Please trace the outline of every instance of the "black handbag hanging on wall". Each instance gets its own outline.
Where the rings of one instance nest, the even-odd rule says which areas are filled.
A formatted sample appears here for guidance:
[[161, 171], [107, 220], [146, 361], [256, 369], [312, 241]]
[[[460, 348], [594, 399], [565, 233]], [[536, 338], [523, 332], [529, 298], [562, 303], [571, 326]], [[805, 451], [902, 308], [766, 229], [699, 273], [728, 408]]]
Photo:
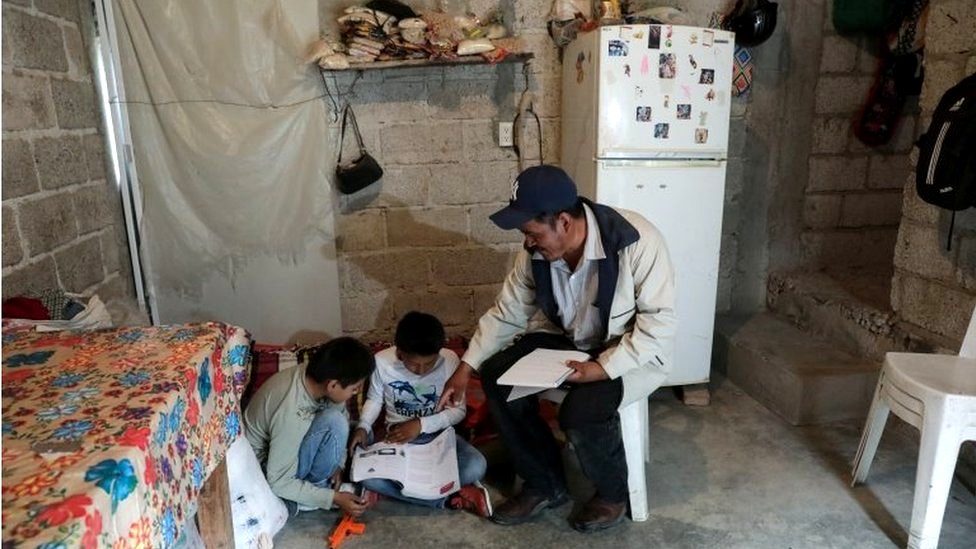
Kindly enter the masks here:
[[[345, 194], [352, 194], [379, 180], [383, 174], [383, 170], [377, 162], [365, 149], [362, 137], [351, 105], [347, 104], [343, 111], [340, 134], [339, 147], [339, 156], [336, 169], [336, 180], [339, 191]], [[358, 158], [344, 163], [342, 159], [342, 152], [347, 123], [351, 125], [355, 136], [359, 151]]]

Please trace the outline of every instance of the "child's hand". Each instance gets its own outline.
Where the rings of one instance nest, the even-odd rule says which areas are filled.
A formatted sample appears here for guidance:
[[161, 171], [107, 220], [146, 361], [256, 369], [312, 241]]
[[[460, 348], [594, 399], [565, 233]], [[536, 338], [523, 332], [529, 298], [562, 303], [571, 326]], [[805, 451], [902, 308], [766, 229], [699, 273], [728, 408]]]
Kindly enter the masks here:
[[354, 517], [360, 516], [367, 508], [365, 501], [361, 501], [355, 494], [347, 492], [339, 492], [337, 491], [334, 496], [334, 503], [343, 511]]
[[366, 447], [368, 442], [368, 435], [366, 431], [361, 428], [357, 428], [353, 434], [350, 439], [348, 448], [350, 452], [353, 452], [356, 447]]
[[415, 439], [421, 432], [421, 423], [418, 417], [413, 419], [393, 425], [388, 429], [386, 437], [386, 442], [399, 443], [406, 443]]

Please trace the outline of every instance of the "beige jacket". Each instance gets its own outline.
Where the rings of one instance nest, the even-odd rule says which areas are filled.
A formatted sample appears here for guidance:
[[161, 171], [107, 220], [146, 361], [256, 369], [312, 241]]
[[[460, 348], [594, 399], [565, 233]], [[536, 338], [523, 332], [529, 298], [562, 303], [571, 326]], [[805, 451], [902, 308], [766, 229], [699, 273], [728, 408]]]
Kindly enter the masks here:
[[[618, 250], [619, 269], [611, 303], [605, 341], [608, 347], [597, 359], [611, 378], [622, 378], [624, 389], [621, 407], [647, 396], [663, 384], [672, 367], [673, 343], [677, 322], [674, 310], [674, 273], [666, 245], [658, 229], [638, 214], [624, 210], [616, 210], [639, 234], [639, 239]], [[523, 250], [516, 256], [515, 265], [505, 281], [493, 307], [483, 315], [462, 360], [477, 370], [484, 361], [513, 342], [522, 333], [538, 331], [561, 333], [561, 329], [542, 313], [536, 299], [536, 287], [530, 254]], [[605, 232], [614, 230], [601, 225], [601, 236], [605, 240]], [[605, 247], [608, 257], [612, 257], [609, 249]]]

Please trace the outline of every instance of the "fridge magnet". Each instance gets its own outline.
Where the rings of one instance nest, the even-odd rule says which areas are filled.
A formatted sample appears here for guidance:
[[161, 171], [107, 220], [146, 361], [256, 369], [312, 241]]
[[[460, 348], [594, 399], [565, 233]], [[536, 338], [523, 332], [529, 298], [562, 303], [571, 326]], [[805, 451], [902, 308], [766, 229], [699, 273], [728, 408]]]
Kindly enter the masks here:
[[661, 25], [650, 25], [648, 31], [648, 49], [659, 49], [661, 40]]
[[692, 68], [693, 69], [697, 69], [697, 63], [692, 54], [689, 54], [688, 59], [689, 57], [689, 62]]
[[707, 121], [707, 111], [703, 111], [699, 113], [699, 125], [702, 126], [706, 125]]
[[578, 84], [582, 82], [584, 78], [584, 74], [583, 63], [585, 59], [585, 56], [583, 52], [579, 52], [577, 57], [576, 64], [576, 81]]
[[664, 30], [665, 44], [667, 48], [672, 48], [672, 43], [671, 39], [673, 35], [673, 28], [671, 25], [667, 25]]
[[705, 96], [705, 100], [711, 101], [715, 100], [716, 96], [715, 90], [712, 88], [713, 89], [709, 89]]
[[633, 34], [633, 38], [637, 40], [639, 40], [643, 38], [644, 34], [643, 30], [641, 30], [634, 33]]
[[627, 43], [622, 40], [610, 40], [608, 46], [608, 55], [611, 57], [624, 56], [628, 56], [628, 48]]
[[669, 123], [657, 123], [654, 127], [654, 138], [663, 139], [667, 139], [669, 136]]
[[666, 79], [674, 79], [676, 74], [676, 56], [672, 53], [662, 53], [659, 57], [659, 77]]
[[694, 140], [696, 144], [703, 144], [707, 142], [708, 136], [708, 128], [696, 128], [694, 136]]
[[698, 43], [698, 37], [697, 33], [692, 33], [690, 34], [689, 39], [689, 44], [692, 45], [697, 45]]
[[625, 76], [630, 77], [631, 75], [631, 69], [629, 64], [625, 64], [624, 67]]
[[702, 45], [705, 47], [710, 47], [713, 45], [714, 37], [714, 31], [710, 30], [703, 31]]
[[664, 108], [669, 108], [670, 96], [668, 95], [664, 95], [664, 100], [663, 98], [664, 103], [663, 104]]
[[632, 27], [628, 26], [618, 26], [619, 31], [618, 33], [618, 37], [624, 40], [629, 40], [632, 35]]
[[677, 104], [676, 109], [676, 119], [687, 120], [691, 118], [691, 104]]
[[644, 55], [641, 60], [640, 71], [642, 76], [646, 76], [649, 72], [649, 60], [647, 55]]
[[639, 98], [643, 96], [644, 91], [643, 87], [639, 86], [635, 86], [635, 93], [636, 97], [640, 97]]
[[714, 84], [714, 69], [702, 69], [699, 82], [701, 84]]
[[650, 106], [638, 106], [636, 109], [636, 122], [651, 122], [651, 115], [652, 111]]

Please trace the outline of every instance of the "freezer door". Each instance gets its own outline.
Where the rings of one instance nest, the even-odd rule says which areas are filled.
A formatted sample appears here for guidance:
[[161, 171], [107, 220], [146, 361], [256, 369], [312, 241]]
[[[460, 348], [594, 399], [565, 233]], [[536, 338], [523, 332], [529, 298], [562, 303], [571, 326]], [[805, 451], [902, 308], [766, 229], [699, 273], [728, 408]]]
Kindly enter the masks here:
[[598, 119], [596, 157], [601, 158], [725, 158], [728, 138], [734, 41], [732, 33], [714, 29], [667, 25], [602, 26], [599, 31]]
[[611, 206], [638, 212], [653, 223], [663, 234], [675, 269], [676, 291], [676, 311], [678, 322], [673, 371], [666, 385], [680, 385], [706, 382], [709, 377], [713, 330], [716, 310], [716, 297], [724, 197], [725, 162], [599, 161], [597, 167], [596, 201]]

